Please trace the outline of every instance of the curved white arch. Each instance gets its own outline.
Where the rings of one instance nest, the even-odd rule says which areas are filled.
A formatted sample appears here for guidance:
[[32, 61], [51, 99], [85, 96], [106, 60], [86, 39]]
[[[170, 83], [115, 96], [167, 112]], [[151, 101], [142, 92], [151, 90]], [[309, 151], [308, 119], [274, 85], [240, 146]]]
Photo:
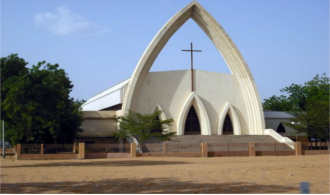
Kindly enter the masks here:
[[201, 100], [195, 92], [192, 92], [188, 97], [181, 110], [181, 113], [180, 113], [178, 122], [177, 127], [177, 135], [184, 135], [184, 130], [185, 120], [187, 117], [187, 115], [191, 106], [195, 106], [194, 107], [198, 116], [201, 128], [201, 134], [204, 135], [211, 135], [211, 131], [209, 118], [207, 114], [206, 110]]
[[166, 120], [167, 118], [164, 111], [160, 105], [161, 104], [156, 103], [152, 108], [150, 112], [151, 113], [155, 112], [157, 110], [163, 111], [162, 112], [159, 117], [161, 120]]
[[[160, 120], [166, 120], [167, 118], [164, 111], [161, 106], [157, 103], [151, 108], [153, 109], [149, 112], [152, 113], [158, 110], [162, 111], [162, 112], [159, 116]], [[161, 126], [163, 126], [163, 130], [166, 132], [169, 132], [169, 126], [164, 124]]]
[[228, 67], [237, 80], [242, 92], [247, 112], [246, 116], [249, 134], [263, 134], [265, 125], [262, 107], [259, 95], [252, 75], [245, 61], [235, 45], [221, 26], [216, 21], [200, 4], [195, 1], [193, 1], [183, 8], [168, 21], [157, 34], [150, 43], [140, 59], [134, 71], [127, 88], [123, 103], [122, 109], [125, 115], [130, 110], [135, 110], [137, 105], [136, 104], [137, 97], [139, 93], [144, 80], [155, 60], [162, 49], [174, 33], [191, 17], [201, 28], [215, 45], [223, 57], [226, 62]]
[[241, 135], [241, 129], [239, 121], [236, 113], [234, 109], [230, 104], [231, 103], [227, 103], [223, 110], [219, 120], [218, 129], [218, 135], [222, 135], [223, 133], [223, 125], [227, 114], [229, 114], [229, 116], [231, 120], [233, 125], [234, 135]]

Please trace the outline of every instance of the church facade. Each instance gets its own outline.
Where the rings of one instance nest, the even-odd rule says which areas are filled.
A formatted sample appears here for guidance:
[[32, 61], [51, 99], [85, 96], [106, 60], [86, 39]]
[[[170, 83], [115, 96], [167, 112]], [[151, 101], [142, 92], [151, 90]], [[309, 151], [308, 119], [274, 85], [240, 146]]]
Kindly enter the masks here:
[[[189, 135], [193, 134], [208, 135], [222, 135], [226, 134], [241, 135], [256, 135], [275, 134], [270, 130], [265, 130], [265, 120], [259, 93], [249, 68], [236, 46], [221, 26], [198, 2], [193, 1], [182, 9], [169, 20], [152, 40], [140, 59], [131, 77], [115, 86], [89, 99], [82, 107], [85, 120], [82, 127], [84, 131], [81, 135], [82, 137], [107, 136], [118, 129], [118, 119], [130, 110], [142, 113], [151, 113], [157, 110], [163, 110], [160, 119], [174, 118], [173, 125], [169, 127], [169, 131], [174, 132], [178, 135]], [[150, 72], [153, 63], [169, 39], [189, 18], [193, 19], [209, 37], [225, 60], [232, 74], [224, 74], [199, 70], [186, 70], [155, 72]]]

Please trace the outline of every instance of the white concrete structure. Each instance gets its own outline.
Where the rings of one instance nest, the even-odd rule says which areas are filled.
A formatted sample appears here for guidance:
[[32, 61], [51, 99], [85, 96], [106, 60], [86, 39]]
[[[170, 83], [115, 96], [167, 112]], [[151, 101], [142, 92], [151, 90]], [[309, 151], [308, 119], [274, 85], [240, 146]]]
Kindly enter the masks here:
[[102, 92], [91, 98], [86, 102], [82, 105], [82, 111], [96, 111], [103, 110], [110, 107], [120, 104], [122, 104], [124, 96], [127, 86], [129, 82], [129, 79], [126, 80]]
[[[139, 111], [139, 98], [141, 89], [147, 77], [148, 77], [150, 68], [160, 52], [170, 38], [189, 18], [192, 18], [202, 29], [215, 45], [225, 60], [232, 74], [232, 79], [235, 83], [239, 92], [239, 105], [233, 107], [242, 113], [240, 120], [243, 131], [242, 134], [247, 134], [262, 135], [265, 127], [264, 118], [260, 98], [252, 75], [245, 61], [235, 45], [221, 26], [216, 21], [200, 4], [195, 1], [193, 1], [182, 9], [169, 20], [158, 33], [151, 42], [142, 56], [131, 78], [124, 98], [123, 107], [124, 115], [129, 110]], [[188, 98], [189, 94], [182, 94], [182, 98]], [[203, 94], [196, 90], [197, 96], [202, 96]], [[200, 80], [196, 77], [196, 85], [198, 85]], [[175, 100], [173, 101], [183, 105], [183, 102], [179, 102], [179, 100]], [[203, 121], [202, 127], [206, 125], [207, 121]], [[177, 132], [180, 133], [181, 129], [177, 129]], [[178, 113], [173, 113], [173, 115], [178, 115]], [[177, 121], [178, 117], [173, 119]], [[221, 107], [214, 109], [222, 109]], [[219, 88], [219, 90], [225, 90], [220, 88]], [[229, 93], [233, 93], [231, 90]]]
[[[126, 114], [130, 110], [142, 113], [150, 113], [156, 110], [164, 110], [161, 119], [174, 118], [174, 124], [168, 128], [171, 132], [175, 132], [179, 135], [185, 135], [185, 125], [192, 106], [195, 111], [199, 122], [201, 135], [221, 135], [225, 133], [224, 126], [225, 122], [229, 120], [232, 127], [232, 134], [239, 135], [265, 135], [265, 123], [263, 110], [258, 91], [252, 75], [245, 61], [235, 45], [224, 30], [208, 12], [197, 2], [193, 1], [172, 17], [163, 27], [153, 39], [143, 54], [134, 71], [131, 78], [101, 93], [87, 101], [82, 107], [83, 111], [89, 111], [112, 110], [113, 106], [120, 105], [122, 114]], [[194, 91], [191, 91], [192, 79], [191, 71], [187, 70], [156, 72], [149, 72], [150, 68], [160, 52], [170, 38], [189, 18], [192, 18], [203, 30], [215, 45], [225, 60], [232, 74], [224, 74], [199, 70], [193, 70], [194, 86]]]

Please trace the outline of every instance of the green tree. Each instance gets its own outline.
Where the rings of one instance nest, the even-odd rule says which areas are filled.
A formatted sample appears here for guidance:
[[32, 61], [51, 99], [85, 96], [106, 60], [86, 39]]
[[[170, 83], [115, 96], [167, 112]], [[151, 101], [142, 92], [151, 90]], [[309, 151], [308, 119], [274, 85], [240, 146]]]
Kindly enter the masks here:
[[[299, 133], [306, 133], [310, 137], [324, 139], [329, 143], [329, 85], [330, 87], [329, 79], [324, 73], [322, 76], [316, 75], [312, 80], [307, 82], [303, 85], [292, 84], [292, 85], [281, 90], [283, 92], [287, 93], [288, 97], [283, 96], [279, 97], [273, 96], [269, 99], [265, 99], [264, 105], [264, 109], [280, 111], [286, 111], [296, 117], [291, 119], [292, 123], [283, 123], [295, 129]], [[281, 101], [272, 101], [275, 99], [281, 99]]]
[[[3, 103], [6, 98], [6, 95], [10, 89], [11, 84], [15, 82], [20, 76], [24, 75], [28, 72], [28, 68], [26, 68], [27, 63], [23, 58], [19, 58], [17, 54], [12, 54], [7, 57], [1, 58], [1, 103], [2, 107], [4, 105]], [[7, 121], [8, 121], [8, 118], [5, 112], [1, 108], [1, 119]]]
[[[2, 88], [8, 89], [5, 93], [2, 102], [2, 110], [5, 114], [6, 118], [6, 137], [10, 139], [11, 144], [22, 143], [68, 143], [73, 142], [77, 133], [81, 131], [80, 127], [82, 120], [79, 108], [83, 101], [75, 100], [69, 96], [73, 86], [64, 70], [59, 68], [58, 64], [50, 64], [43, 61], [34, 66], [26, 71], [20, 71], [18, 76], [16, 75], [5, 78], [11, 82], [3, 81]], [[1, 71], [7, 72], [8, 67], [13, 66], [13, 57], [18, 57], [16, 55], [1, 59], [6, 65], [1, 67]]]
[[[176, 132], [168, 132], [168, 128], [174, 120], [172, 118], [165, 120], [159, 120], [158, 117], [163, 111], [156, 111], [151, 114], [141, 114], [130, 110], [128, 114], [120, 118], [120, 128], [117, 132], [113, 133], [114, 137], [120, 139], [124, 139], [133, 137], [136, 138], [139, 143], [140, 147], [140, 151], [142, 151], [142, 145], [144, 141], [152, 137], [156, 138], [163, 141], [171, 140], [171, 136], [173, 136]], [[161, 129], [162, 132], [155, 132], [156, 129]]]
[[265, 99], [263, 105], [264, 110], [279, 111], [288, 111], [292, 109], [292, 103], [288, 100], [286, 96], [282, 95], [278, 97], [274, 95], [275, 96], [270, 97], [269, 99]]

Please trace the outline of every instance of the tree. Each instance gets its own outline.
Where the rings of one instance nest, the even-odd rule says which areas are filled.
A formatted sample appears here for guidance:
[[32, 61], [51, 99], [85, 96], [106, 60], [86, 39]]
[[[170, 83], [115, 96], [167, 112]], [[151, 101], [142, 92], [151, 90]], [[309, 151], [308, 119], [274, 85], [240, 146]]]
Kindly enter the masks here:
[[[83, 101], [75, 100], [69, 96], [73, 86], [67, 75], [63, 69], [59, 69], [59, 64], [52, 65], [43, 61], [34, 66], [30, 69], [19, 71], [19, 74], [11, 74], [12, 76], [5, 79], [11, 82], [4, 81], [1, 87], [6, 89], [4, 96], [2, 100], [2, 110], [6, 118], [6, 137], [10, 139], [11, 144], [24, 143], [68, 143], [73, 142], [77, 133], [81, 132], [80, 127], [82, 120], [81, 114], [79, 108]], [[1, 72], [11, 72], [6, 70], [15, 65], [16, 61], [20, 61], [22, 65], [27, 64], [23, 59], [17, 60], [17, 54], [0, 59], [5, 65], [5, 67], [2, 63]]]
[[[6, 95], [10, 89], [11, 84], [15, 82], [20, 76], [24, 75], [28, 72], [28, 68], [26, 68], [27, 63], [23, 58], [19, 58], [17, 54], [12, 54], [7, 57], [1, 58], [1, 106], [5, 105], [3, 103], [6, 98]], [[8, 121], [8, 118], [5, 112], [1, 108], [1, 119], [7, 121]]]
[[[152, 137], [154, 137], [162, 141], [166, 141], [171, 140], [171, 136], [173, 136], [176, 132], [168, 132], [167, 127], [173, 122], [172, 118], [165, 120], [159, 120], [158, 117], [163, 111], [156, 111], [151, 114], [141, 114], [133, 111], [129, 111], [127, 115], [120, 118], [120, 129], [116, 132], [113, 133], [114, 137], [121, 139], [131, 138], [132, 137], [136, 138], [139, 143], [140, 147], [140, 151], [142, 151], [142, 145], [144, 141]], [[161, 129], [161, 133], [153, 131], [157, 129]]]
[[[265, 99], [265, 101], [263, 104], [265, 109], [280, 111], [286, 111], [296, 117], [291, 119], [291, 123], [283, 123], [295, 129], [299, 133], [306, 133], [310, 137], [322, 139], [326, 140], [329, 146], [329, 87], [330, 86], [329, 79], [324, 73], [322, 76], [316, 75], [312, 80], [307, 82], [303, 85], [292, 84], [292, 85], [281, 90], [282, 92], [286, 92], [289, 96], [288, 97], [282, 96], [279, 97], [273, 96], [269, 99]], [[282, 101], [273, 101], [280, 99]]]
[[288, 100], [286, 96], [282, 95], [278, 97], [274, 95], [275, 96], [270, 97], [269, 99], [265, 99], [264, 104], [263, 102], [263, 107], [265, 110], [278, 111], [287, 111], [291, 110], [292, 106], [292, 103]]

